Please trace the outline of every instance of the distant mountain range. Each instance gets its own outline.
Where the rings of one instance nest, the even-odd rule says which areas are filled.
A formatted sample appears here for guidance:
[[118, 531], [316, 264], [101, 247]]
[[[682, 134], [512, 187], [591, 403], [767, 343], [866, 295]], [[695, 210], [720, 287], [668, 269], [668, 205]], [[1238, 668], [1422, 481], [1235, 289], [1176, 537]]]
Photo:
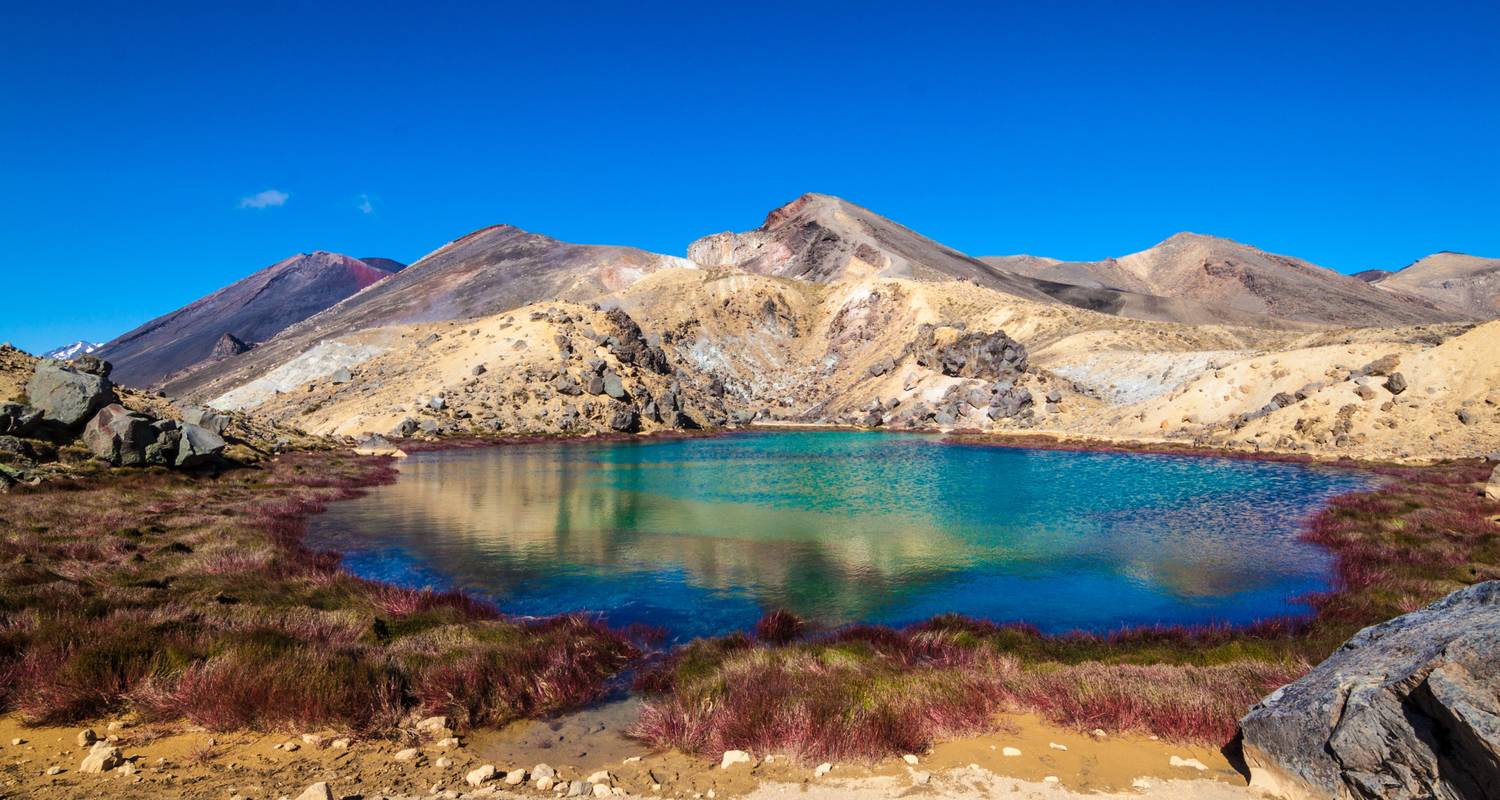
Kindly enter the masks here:
[[79, 340], [70, 344], [59, 347], [44, 353], [42, 357], [63, 360], [69, 360], [82, 355], [91, 354], [98, 350], [102, 345], [84, 340]]
[[1031, 255], [973, 258], [860, 206], [830, 195], [808, 194], [770, 212], [762, 226], [744, 233], [720, 232], [690, 243], [685, 259], [627, 247], [571, 244], [506, 225], [486, 227], [455, 239], [409, 266], [383, 258], [356, 258], [324, 251], [293, 256], [104, 344], [97, 353], [115, 364], [115, 376], [126, 385], [162, 387], [174, 394], [212, 396], [262, 374], [326, 340], [362, 330], [398, 324], [478, 318], [544, 300], [586, 301], [608, 296], [661, 269], [704, 267], [824, 284], [897, 277], [920, 282], [963, 281], [1042, 305], [1064, 305], [1144, 321], [1282, 330], [1420, 325], [1500, 317], [1500, 261], [1439, 252], [1396, 272], [1371, 271], [1355, 277], [1222, 238], [1182, 232], [1145, 251], [1095, 262], [1071, 262]]
[[[246, 346], [262, 343], [289, 327], [394, 274], [391, 270], [345, 255], [320, 251], [294, 255], [168, 314], [152, 320], [102, 345], [96, 354], [114, 363], [113, 379], [124, 385], [142, 387], [156, 384], [168, 376], [212, 358], [225, 336]], [[371, 259], [377, 263], [399, 264], [383, 259]]]

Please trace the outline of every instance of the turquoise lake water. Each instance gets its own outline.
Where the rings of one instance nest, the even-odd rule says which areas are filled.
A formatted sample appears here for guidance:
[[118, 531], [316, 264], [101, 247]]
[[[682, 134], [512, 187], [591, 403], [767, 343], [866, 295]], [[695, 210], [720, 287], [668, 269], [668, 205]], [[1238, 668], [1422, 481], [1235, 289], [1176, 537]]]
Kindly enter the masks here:
[[1320, 548], [1297, 541], [1301, 523], [1334, 495], [1374, 485], [1370, 475], [1315, 466], [1197, 457], [1047, 451], [947, 444], [929, 436], [846, 432], [774, 432], [671, 441], [534, 445], [426, 453], [405, 460], [400, 481], [331, 508], [311, 521], [310, 545], [341, 551], [355, 573], [409, 586], [464, 590], [492, 600], [508, 613], [537, 616], [582, 609], [603, 613], [612, 624], [649, 623], [682, 638], [750, 628], [765, 610], [783, 607], [822, 625], [867, 622], [900, 624], [951, 611], [998, 621], [1027, 621], [1047, 631], [1105, 631], [1134, 624], [1240, 622], [1307, 610], [1296, 598], [1328, 587], [1329, 558]]

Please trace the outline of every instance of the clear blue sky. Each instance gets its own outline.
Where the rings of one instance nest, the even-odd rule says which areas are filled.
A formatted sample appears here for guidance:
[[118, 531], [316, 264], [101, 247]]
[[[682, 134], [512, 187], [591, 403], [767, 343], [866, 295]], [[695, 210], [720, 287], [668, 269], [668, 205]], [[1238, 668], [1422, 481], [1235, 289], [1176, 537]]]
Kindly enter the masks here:
[[295, 252], [318, 249], [412, 260], [469, 230], [501, 221], [576, 242], [628, 244], [679, 255], [702, 233], [755, 227], [768, 210], [808, 190], [842, 195], [973, 255], [1025, 252], [1085, 260], [1139, 250], [1181, 229], [1222, 235], [1347, 271], [1398, 266], [1440, 248], [1500, 256], [1500, 4], [1490, 3], [1098, 3], [945, 4], [881, 3], [610, 4], [258, 3], [7, 5], [0, 29], [0, 217], [0, 338], [35, 351], [80, 337], [103, 340]]

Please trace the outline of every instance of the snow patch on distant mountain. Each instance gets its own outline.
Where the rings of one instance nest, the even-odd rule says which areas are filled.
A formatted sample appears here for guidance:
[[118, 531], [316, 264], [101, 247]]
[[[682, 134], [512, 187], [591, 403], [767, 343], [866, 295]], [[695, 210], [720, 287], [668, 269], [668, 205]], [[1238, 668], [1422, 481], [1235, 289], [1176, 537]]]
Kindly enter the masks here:
[[102, 344], [89, 342], [85, 340], [79, 340], [73, 343], [48, 351], [42, 357], [60, 360], [70, 360], [79, 356], [93, 353], [100, 348]]

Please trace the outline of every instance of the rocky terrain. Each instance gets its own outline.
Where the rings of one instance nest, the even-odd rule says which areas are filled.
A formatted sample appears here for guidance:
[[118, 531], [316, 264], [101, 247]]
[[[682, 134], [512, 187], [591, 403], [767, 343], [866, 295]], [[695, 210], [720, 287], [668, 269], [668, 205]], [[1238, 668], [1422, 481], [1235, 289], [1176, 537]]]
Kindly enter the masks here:
[[1341, 797], [1375, 800], [1414, 798], [1489, 798], [1500, 792], [1500, 674], [1494, 669], [1500, 653], [1500, 582], [1492, 581], [1468, 587], [1424, 609], [1363, 630], [1308, 675], [1269, 696], [1242, 720], [1244, 753], [1252, 775], [1251, 785], [1287, 799]]
[[389, 271], [348, 256], [322, 251], [289, 257], [171, 313], [152, 320], [102, 345], [97, 354], [115, 365], [115, 381], [140, 389], [157, 383], [171, 375], [223, 355], [222, 341], [227, 337], [247, 347], [270, 339], [282, 330], [393, 274]]
[[[494, 432], [589, 433], [774, 422], [1032, 433], [1190, 443], [1253, 450], [1407, 459], [1486, 454], [1500, 447], [1500, 395], [1496, 395], [1500, 326], [1475, 322], [1454, 307], [1213, 237], [1183, 234], [1141, 253], [1088, 265], [1031, 257], [976, 260], [837, 197], [806, 195], [771, 213], [760, 229], [699, 238], [681, 259], [627, 248], [569, 244], [504, 225], [461, 237], [401, 271], [256, 345], [228, 332], [215, 336], [209, 358], [165, 381], [168, 395], [224, 409], [265, 412], [315, 433], [435, 436]], [[634, 326], [662, 363], [645, 369], [619, 348]], [[951, 363], [946, 347], [978, 359], [990, 344], [1013, 356], [1002, 368]]]

